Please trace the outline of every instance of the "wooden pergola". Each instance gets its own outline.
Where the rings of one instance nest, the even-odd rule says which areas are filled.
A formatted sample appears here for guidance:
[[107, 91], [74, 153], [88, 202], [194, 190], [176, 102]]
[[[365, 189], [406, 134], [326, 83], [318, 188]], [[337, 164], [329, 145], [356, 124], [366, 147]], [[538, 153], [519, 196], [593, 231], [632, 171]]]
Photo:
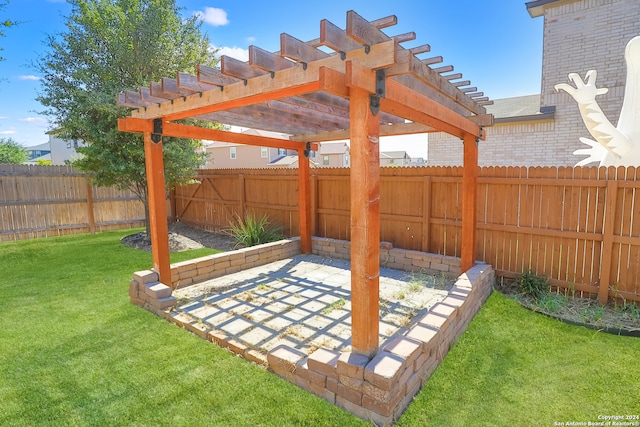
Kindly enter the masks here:
[[[250, 45], [248, 63], [222, 55], [219, 69], [199, 65], [197, 76], [179, 73], [175, 79], [165, 78], [135, 92], [118, 93], [118, 105], [134, 108], [130, 117], [118, 120], [119, 131], [144, 133], [153, 263], [162, 283], [171, 284], [162, 143], [162, 136], [212, 140], [297, 150], [299, 158], [299, 200], [301, 249], [303, 253], [311, 253], [310, 170], [309, 161], [303, 161], [320, 141], [350, 139], [351, 161], [350, 185], [351, 211], [352, 351], [371, 356], [378, 351], [379, 320], [380, 175], [379, 166], [379, 136], [445, 131], [462, 139], [464, 153], [461, 267], [463, 272], [473, 266], [475, 258], [477, 155], [477, 142], [484, 137], [483, 127], [493, 125], [493, 117], [483, 107], [491, 102], [459, 74], [445, 74], [454, 71], [452, 66], [440, 66], [442, 57], [420, 59], [416, 56], [430, 51], [428, 44], [406, 49], [402, 43], [416, 39], [414, 32], [389, 37], [382, 29], [395, 25], [398, 19], [394, 16], [372, 21], [366, 20], [353, 11], [348, 11], [345, 31], [327, 20], [320, 21], [320, 38], [305, 43], [287, 34], [281, 34], [280, 51], [273, 53]], [[189, 118], [291, 134], [290, 140], [261, 137], [174, 123]]]

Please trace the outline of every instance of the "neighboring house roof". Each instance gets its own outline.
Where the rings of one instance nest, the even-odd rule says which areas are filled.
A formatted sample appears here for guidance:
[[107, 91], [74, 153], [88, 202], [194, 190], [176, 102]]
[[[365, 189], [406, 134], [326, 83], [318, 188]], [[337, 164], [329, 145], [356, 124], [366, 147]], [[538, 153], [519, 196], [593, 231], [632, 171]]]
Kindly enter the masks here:
[[37, 145], [26, 147], [26, 150], [29, 151], [39, 150], [41, 151], [45, 150], [50, 151], [51, 147], [49, 142], [48, 142]]
[[386, 151], [384, 152], [380, 152], [380, 156], [381, 158], [400, 159], [408, 159], [411, 157], [405, 152], [407, 151]]
[[572, 0], [533, 0], [535, 1], [530, 1], [525, 4], [529, 13], [532, 18], [538, 17], [543, 15], [545, 8], [556, 3], [562, 2], [563, 3], [570, 3]]
[[550, 107], [540, 108], [540, 94], [529, 95], [517, 97], [498, 99], [493, 100], [493, 105], [486, 106], [487, 113], [494, 115], [495, 123], [499, 123], [520, 121], [533, 120], [552, 119], [555, 112], [555, 107]]
[[347, 143], [343, 142], [336, 143], [321, 143], [320, 146], [319, 153], [320, 155], [343, 154], [349, 151], [349, 147]]
[[269, 163], [269, 166], [286, 167], [291, 167], [298, 162], [298, 156], [296, 155], [291, 155], [287, 156], [284, 156], [277, 159]]

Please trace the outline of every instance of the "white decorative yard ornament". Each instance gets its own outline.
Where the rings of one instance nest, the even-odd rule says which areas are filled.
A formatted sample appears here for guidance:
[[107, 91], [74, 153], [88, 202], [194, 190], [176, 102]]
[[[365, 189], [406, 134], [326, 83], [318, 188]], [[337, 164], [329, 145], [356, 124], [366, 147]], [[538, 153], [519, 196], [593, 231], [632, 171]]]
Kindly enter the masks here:
[[595, 84], [597, 73], [594, 69], [586, 72], [586, 84], [577, 73], [572, 73], [567, 76], [574, 83], [575, 87], [565, 83], [556, 85], [556, 91], [563, 90], [573, 97], [578, 104], [581, 115], [586, 126], [595, 141], [587, 138], [578, 138], [581, 142], [591, 147], [574, 151], [573, 155], [588, 155], [588, 157], [578, 162], [575, 166], [582, 166], [595, 161], [599, 161], [601, 166], [640, 166], [640, 35], [629, 41], [626, 47], [625, 56], [627, 67], [627, 76], [623, 103], [617, 127], [614, 127], [604, 114], [594, 97], [608, 92], [608, 88], [596, 88]]

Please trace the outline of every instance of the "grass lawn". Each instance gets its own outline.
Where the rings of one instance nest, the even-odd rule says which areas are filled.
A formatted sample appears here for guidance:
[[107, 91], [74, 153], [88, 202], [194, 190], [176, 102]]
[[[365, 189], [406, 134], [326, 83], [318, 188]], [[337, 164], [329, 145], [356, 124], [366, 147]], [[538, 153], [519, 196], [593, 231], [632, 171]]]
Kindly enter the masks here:
[[[0, 426], [132, 425], [145, 426], [355, 426], [367, 423], [269, 373], [129, 303], [127, 291], [132, 272], [150, 266], [152, 255], [120, 245], [119, 239], [132, 230], [96, 234], [0, 243]], [[640, 339], [612, 336], [558, 322], [530, 312], [495, 292], [465, 333], [399, 421], [400, 426], [470, 426], [553, 425], [554, 421], [597, 421], [597, 415], [631, 415], [640, 413], [638, 400]], [[212, 252], [206, 249], [171, 255], [174, 262]]]

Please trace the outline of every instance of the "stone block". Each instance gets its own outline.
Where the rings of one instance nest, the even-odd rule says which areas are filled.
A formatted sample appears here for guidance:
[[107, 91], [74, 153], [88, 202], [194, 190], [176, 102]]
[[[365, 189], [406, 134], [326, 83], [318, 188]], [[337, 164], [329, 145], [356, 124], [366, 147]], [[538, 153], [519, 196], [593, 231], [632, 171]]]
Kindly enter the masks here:
[[171, 296], [168, 297], [156, 299], [152, 299], [148, 302], [156, 309], [161, 310], [165, 310], [171, 307], [175, 307], [176, 301], [175, 297]]
[[353, 389], [339, 382], [337, 387], [338, 391], [337, 396], [341, 397], [357, 405], [362, 405], [362, 392]]
[[289, 380], [292, 379], [297, 367], [297, 363], [305, 357], [305, 354], [297, 350], [285, 345], [279, 345], [269, 352], [267, 356], [268, 368], [281, 376]]
[[134, 280], [131, 280], [129, 286], [129, 296], [134, 298], [138, 298], [139, 296], [139, 292], [138, 281]]
[[219, 331], [213, 330], [208, 333], [208, 340], [216, 344], [221, 347], [224, 347], [226, 344], [227, 335], [224, 333]]
[[393, 244], [390, 242], [386, 242], [382, 241], [384, 242], [380, 242], [380, 249], [386, 250], [390, 250], [393, 249]]
[[382, 402], [372, 398], [366, 395], [363, 395], [362, 402], [363, 407], [385, 417], [393, 416], [394, 411], [399, 403], [405, 395], [398, 393], [393, 399], [388, 402]]
[[267, 363], [266, 354], [254, 349], [249, 348], [244, 352], [243, 357], [246, 359], [259, 365], [266, 365]]
[[[437, 335], [439, 329], [425, 325], [420, 324], [416, 324], [407, 332], [406, 336], [420, 341], [428, 345]], [[425, 349], [427, 348], [425, 345]]]
[[406, 364], [412, 364], [421, 353], [423, 342], [404, 336], [397, 336], [384, 346], [383, 350], [401, 357], [404, 359]]
[[145, 292], [149, 296], [154, 299], [160, 299], [169, 297], [172, 293], [172, 289], [168, 286], [159, 282], [151, 283], [145, 284], [143, 288]]
[[133, 278], [140, 284], [144, 284], [159, 281], [159, 277], [158, 273], [152, 270], [142, 270], [144, 271], [133, 272]]
[[[326, 387], [327, 376], [313, 370], [309, 370], [306, 357], [297, 363], [296, 374], [310, 383], [317, 385], [319, 387]], [[332, 391], [335, 393], [336, 391]]]
[[337, 364], [337, 371], [339, 376], [346, 376], [358, 380], [364, 380], [364, 370], [369, 361], [368, 357], [360, 354], [348, 352], [345, 352], [340, 354]]
[[419, 324], [427, 325], [438, 329], [442, 328], [444, 324], [448, 321], [448, 318], [432, 312], [428, 312], [418, 321], [418, 325]]
[[335, 394], [337, 393], [338, 381], [336, 378], [326, 377], [326, 387], [327, 389]]
[[309, 369], [319, 372], [329, 377], [337, 378], [337, 370], [336, 368], [338, 360], [341, 354], [339, 351], [331, 350], [321, 347], [309, 355], [307, 363], [308, 363]]
[[397, 355], [385, 351], [381, 351], [366, 365], [364, 373], [364, 379], [375, 386], [385, 390], [390, 390], [397, 381], [398, 377], [404, 370], [405, 359]]

